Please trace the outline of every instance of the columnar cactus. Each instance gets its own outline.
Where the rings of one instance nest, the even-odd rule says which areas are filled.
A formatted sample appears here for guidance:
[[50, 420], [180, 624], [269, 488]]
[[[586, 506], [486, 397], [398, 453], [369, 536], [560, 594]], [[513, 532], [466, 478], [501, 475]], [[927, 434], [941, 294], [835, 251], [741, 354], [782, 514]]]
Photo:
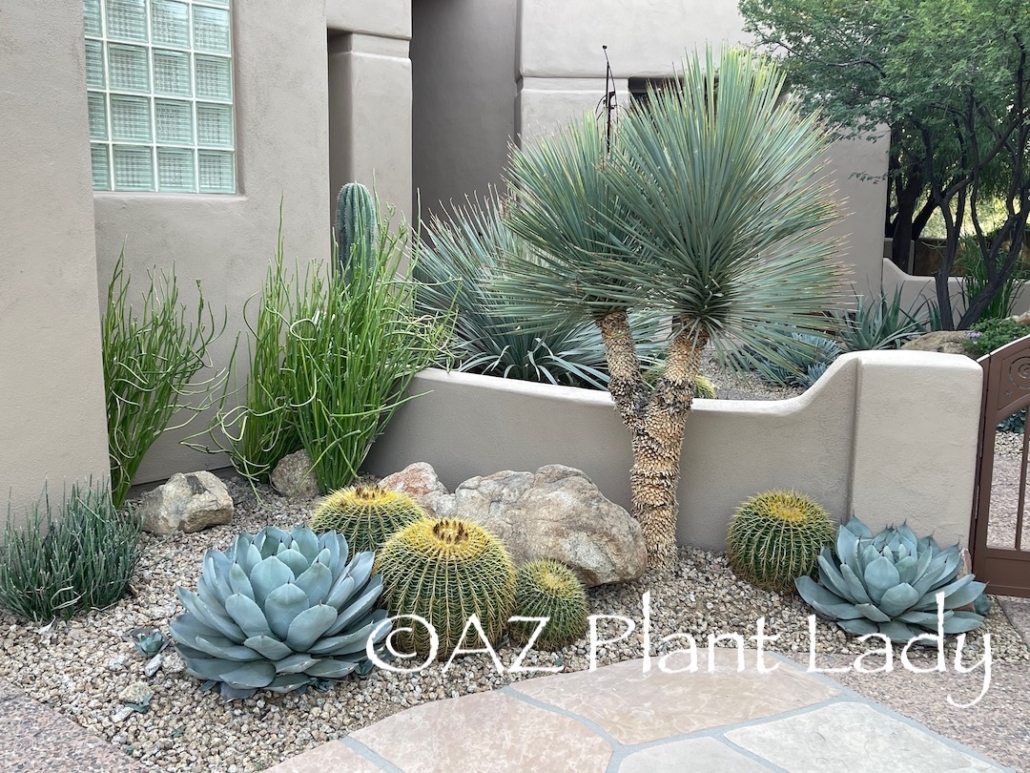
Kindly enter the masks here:
[[734, 571], [743, 579], [759, 587], [775, 591], [786, 591], [793, 588], [795, 578], [811, 574], [815, 567], [820, 550], [833, 541], [835, 525], [823, 508], [811, 498], [794, 491], [771, 491], [750, 498], [741, 505], [731, 519], [727, 541], [729, 562]]
[[[586, 630], [588, 619], [586, 594], [582, 584], [570, 568], [555, 560], [542, 559], [527, 563], [518, 569], [516, 578], [515, 601], [515, 616], [549, 619], [535, 644], [543, 648], [555, 648], [571, 644], [581, 637]], [[522, 642], [527, 642], [539, 624], [532, 622], [511, 622], [509, 630], [513, 638]]]
[[320, 533], [332, 530], [344, 536], [351, 547], [355, 552], [380, 550], [390, 536], [410, 524], [427, 517], [421, 507], [409, 496], [402, 492], [384, 489], [375, 484], [369, 485], [364, 484], [335, 491], [324, 499], [313, 515], [310, 525], [315, 532]]
[[378, 223], [378, 208], [374, 197], [367, 187], [359, 183], [352, 182], [344, 185], [338, 194], [336, 220], [336, 237], [338, 244], [338, 259], [341, 272], [349, 278], [352, 255], [357, 254], [359, 260], [370, 260], [373, 247], [377, 239]]
[[[461, 642], [461, 637], [471, 615], [476, 614], [491, 644], [499, 638], [512, 612], [514, 603], [515, 569], [507, 550], [498, 539], [476, 524], [458, 519], [426, 520], [416, 522], [390, 537], [378, 555], [375, 568], [383, 577], [384, 595], [391, 615], [417, 615], [430, 622], [439, 638], [437, 656], [445, 657], [460, 645], [467, 648], [482, 647], [474, 635]], [[399, 624], [394, 639], [395, 648], [428, 656], [432, 648], [430, 631], [413, 621], [408, 632]]]

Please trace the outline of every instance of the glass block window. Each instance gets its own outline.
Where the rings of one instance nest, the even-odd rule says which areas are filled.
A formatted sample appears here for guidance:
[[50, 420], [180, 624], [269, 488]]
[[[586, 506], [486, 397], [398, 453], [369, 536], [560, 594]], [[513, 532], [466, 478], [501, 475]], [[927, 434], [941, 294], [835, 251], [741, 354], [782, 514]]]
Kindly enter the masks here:
[[95, 190], [235, 193], [236, 185], [230, 0], [83, 0], [86, 64], [93, 186]]

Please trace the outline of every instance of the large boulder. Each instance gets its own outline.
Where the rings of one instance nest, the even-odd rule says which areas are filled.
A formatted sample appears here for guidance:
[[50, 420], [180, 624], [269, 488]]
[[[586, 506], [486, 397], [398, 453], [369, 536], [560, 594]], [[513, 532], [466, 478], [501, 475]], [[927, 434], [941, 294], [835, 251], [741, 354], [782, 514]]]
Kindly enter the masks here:
[[490, 476], [473, 478], [459, 485], [453, 496], [453, 515], [479, 524], [499, 537], [507, 546], [516, 564], [520, 565], [536, 559], [555, 559], [571, 567], [587, 587], [636, 579], [644, 573], [647, 559], [645, 541], [639, 525], [625, 509], [607, 499], [582, 471], [564, 466], [553, 465], [540, 468], [536, 473], [503, 471]]
[[145, 494], [139, 509], [145, 531], [160, 535], [169, 535], [178, 532], [192, 533], [216, 525], [228, 524], [231, 520], [234, 508], [233, 502], [223, 482], [215, 475], [205, 470], [186, 474], [176, 473], [164, 484]]
[[929, 351], [958, 354], [974, 357], [967, 349], [968, 337], [968, 331], [935, 331], [921, 336], [906, 343], [901, 348], [905, 350]]
[[284, 457], [276, 466], [270, 475], [270, 482], [273, 489], [282, 496], [304, 499], [309, 499], [319, 496], [320, 491], [312, 460], [306, 451], [302, 449]]

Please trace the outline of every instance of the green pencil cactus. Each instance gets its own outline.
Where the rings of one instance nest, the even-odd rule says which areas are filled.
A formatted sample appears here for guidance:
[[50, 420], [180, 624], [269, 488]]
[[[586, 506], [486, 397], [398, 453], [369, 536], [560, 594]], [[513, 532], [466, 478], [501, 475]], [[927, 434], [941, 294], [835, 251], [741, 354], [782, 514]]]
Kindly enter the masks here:
[[340, 269], [344, 276], [349, 278], [351, 261], [356, 254], [359, 260], [369, 260], [372, 253], [372, 247], [376, 243], [378, 232], [378, 208], [374, 197], [367, 187], [357, 182], [352, 182], [344, 185], [338, 194], [336, 220], [336, 237], [338, 245], [338, 258]]
[[[462, 633], [471, 615], [476, 615], [488, 640], [492, 643], [500, 637], [514, 606], [515, 569], [507, 550], [498, 539], [476, 524], [458, 519], [428, 520], [419, 520], [393, 535], [378, 554], [375, 570], [383, 576], [384, 594], [391, 615], [417, 615], [430, 622], [439, 638], [436, 656], [445, 657], [460, 645], [472, 649], [483, 645], [473, 632], [462, 641]], [[401, 651], [414, 652], [424, 656], [432, 654], [431, 631], [414, 621], [407, 632], [398, 624], [395, 640]]]
[[345, 537], [354, 552], [378, 551], [394, 533], [415, 522], [427, 517], [422, 508], [407, 494], [382, 488], [377, 485], [362, 485], [337, 490], [324, 499], [312, 516], [310, 527], [317, 533], [335, 531]]
[[[549, 619], [535, 644], [543, 648], [557, 648], [574, 642], [582, 636], [586, 630], [588, 619], [586, 595], [583, 585], [570, 568], [555, 560], [543, 559], [530, 562], [520, 567], [516, 575], [515, 598], [515, 616]], [[512, 622], [509, 627], [510, 635], [519, 642], [527, 642], [539, 625], [535, 622]]]
[[761, 588], [782, 592], [794, 588], [794, 578], [809, 575], [814, 570], [821, 548], [832, 543], [836, 526], [824, 509], [811, 498], [797, 492], [776, 490], [760, 494], [745, 501], [731, 519], [727, 541], [730, 566], [741, 578]]

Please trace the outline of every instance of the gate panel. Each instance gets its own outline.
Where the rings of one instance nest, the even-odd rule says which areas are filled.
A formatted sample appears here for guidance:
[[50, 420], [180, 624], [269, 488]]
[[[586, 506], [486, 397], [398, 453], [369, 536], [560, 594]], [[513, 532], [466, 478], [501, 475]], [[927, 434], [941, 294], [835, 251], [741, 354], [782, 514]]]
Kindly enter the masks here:
[[985, 385], [982, 405], [976, 492], [974, 506], [971, 545], [974, 572], [980, 580], [988, 582], [990, 592], [995, 594], [1030, 597], [1030, 515], [1026, 511], [1028, 453], [1030, 449], [1030, 422], [1025, 422], [1018, 454], [999, 450], [998, 424], [1030, 404], [1030, 335], [1004, 347], [978, 360], [984, 369]]

